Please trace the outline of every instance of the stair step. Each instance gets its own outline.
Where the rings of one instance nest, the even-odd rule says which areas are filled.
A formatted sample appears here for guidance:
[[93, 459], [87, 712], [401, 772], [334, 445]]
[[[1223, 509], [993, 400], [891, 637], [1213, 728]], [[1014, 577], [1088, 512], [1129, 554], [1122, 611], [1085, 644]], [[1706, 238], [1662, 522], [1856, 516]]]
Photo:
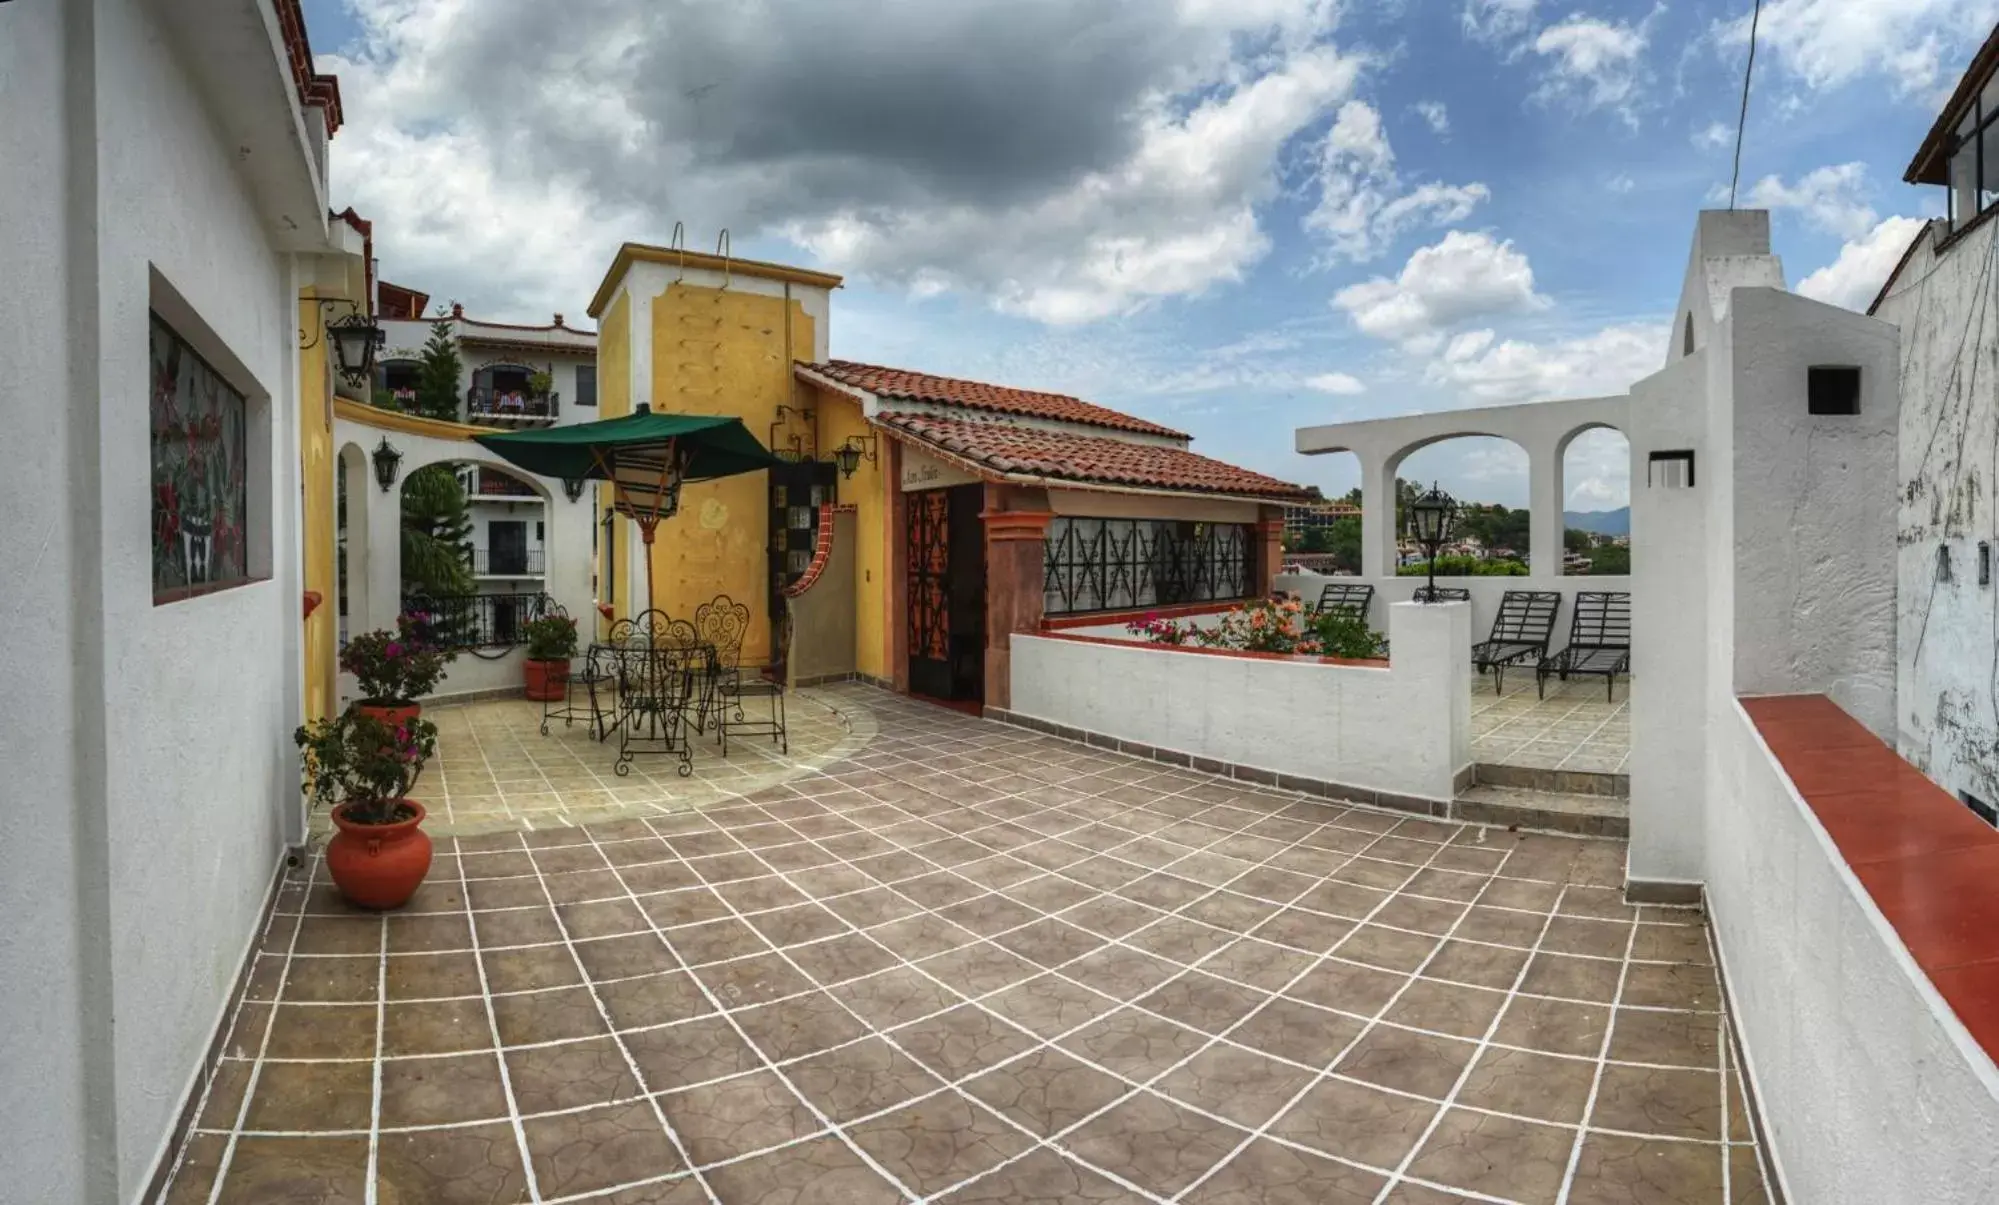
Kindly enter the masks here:
[[1452, 819], [1467, 822], [1537, 829], [1623, 839], [1629, 836], [1628, 799], [1604, 794], [1547, 791], [1479, 783], [1459, 795], [1452, 804]]
[[1474, 779], [1479, 784], [1565, 794], [1588, 794], [1606, 796], [1629, 797], [1629, 774], [1554, 769], [1495, 763], [1479, 762], [1474, 765]]

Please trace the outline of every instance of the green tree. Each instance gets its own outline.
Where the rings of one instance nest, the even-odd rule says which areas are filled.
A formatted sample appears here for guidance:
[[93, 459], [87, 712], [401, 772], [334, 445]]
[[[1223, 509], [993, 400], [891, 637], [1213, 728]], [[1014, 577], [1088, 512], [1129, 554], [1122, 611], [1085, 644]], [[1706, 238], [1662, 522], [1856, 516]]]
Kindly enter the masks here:
[[1324, 527], [1307, 528], [1301, 535], [1298, 544], [1298, 550], [1305, 553], [1319, 554], [1331, 552], [1329, 530]]
[[1591, 550], [1590, 555], [1591, 566], [1588, 572], [1592, 575], [1627, 575], [1630, 571], [1630, 551], [1628, 547], [1607, 543]]
[[1327, 550], [1335, 557], [1335, 566], [1342, 571], [1358, 574], [1361, 570], [1362, 544], [1361, 521], [1358, 515], [1338, 518], [1324, 530], [1327, 537]]
[[473, 593], [475, 583], [471, 572], [471, 526], [466, 495], [453, 464], [440, 462], [408, 473], [402, 488], [402, 595], [422, 594], [435, 599]]
[[1566, 551], [1573, 553], [1587, 553], [1593, 545], [1593, 537], [1589, 532], [1573, 528], [1566, 528], [1564, 532], [1564, 543]]
[[424, 417], [455, 422], [459, 416], [459, 383], [462, 367], [456, 348], [451, 320], [441, 315], [432, 322], [431, 332], [422, 350], [416, 393], [417, 412]]

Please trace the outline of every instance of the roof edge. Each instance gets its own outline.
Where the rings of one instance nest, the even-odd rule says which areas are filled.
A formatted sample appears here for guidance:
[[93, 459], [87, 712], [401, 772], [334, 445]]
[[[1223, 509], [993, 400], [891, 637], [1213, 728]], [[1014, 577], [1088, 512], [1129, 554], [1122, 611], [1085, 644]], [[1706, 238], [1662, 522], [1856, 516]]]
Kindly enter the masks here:
[[639, 243], [626, 242], [621, 245], [587, 308], [588, 315], [597, 320], [609, 303], [611, 294], [633, 264], [641, 262], [659, 263], [782, 281], [828, 289], [841, 287], [845, 279], [839, 275], [788, 265]]
[[1999, 24], [1995, 24], [1993, 31], [1973, 57], [1932, 127], [1919, 146], [1903, 176], [1904, 183], [1948, 185], [1948, 176], [1941, 159], [1957, 117], [1999, 67]]

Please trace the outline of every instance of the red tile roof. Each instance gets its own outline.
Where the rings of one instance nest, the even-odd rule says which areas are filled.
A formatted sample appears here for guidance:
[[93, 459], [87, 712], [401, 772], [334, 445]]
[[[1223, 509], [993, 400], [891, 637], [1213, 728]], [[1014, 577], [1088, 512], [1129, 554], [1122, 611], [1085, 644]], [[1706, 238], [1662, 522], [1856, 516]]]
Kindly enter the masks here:
[[1318, 500], [1318, 492], [1175, 447], [1041, 429], [996, 421], [959, 421], [906, 412], [882, 412], [876, 420], [885, 426], [998, 475], [1041, 477], [1072, 481], [1080, 485], [1101, 484], [1296, 502]]
[[806, 366], [829, 379], [887, 398], [900, 398], [985, 411], [1074, 423], [1137, 433], [1189, 439], [1185, 433], [1066, 395], [1025, 390], [843, 360], [835, 360]]

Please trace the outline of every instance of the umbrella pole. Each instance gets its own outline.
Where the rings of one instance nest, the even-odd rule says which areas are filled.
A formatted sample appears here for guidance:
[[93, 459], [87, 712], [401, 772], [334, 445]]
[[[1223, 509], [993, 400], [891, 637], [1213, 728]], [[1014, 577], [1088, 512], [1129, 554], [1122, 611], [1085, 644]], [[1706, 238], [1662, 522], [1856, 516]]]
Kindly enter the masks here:
[[653, 560], [654, 540], [657, 524], [657, 519], [648, 522], [641, 519], [640, 523], [645, 556], [647, 593], [647, 609], [651, 609], [653, 600]]

